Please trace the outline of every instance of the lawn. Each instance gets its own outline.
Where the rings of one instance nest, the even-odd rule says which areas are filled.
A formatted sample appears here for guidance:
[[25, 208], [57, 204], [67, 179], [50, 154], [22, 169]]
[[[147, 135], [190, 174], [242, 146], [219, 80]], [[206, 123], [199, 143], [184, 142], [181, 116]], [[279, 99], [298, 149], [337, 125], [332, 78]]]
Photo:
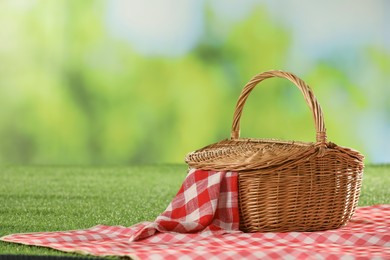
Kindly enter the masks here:
[[[0, 167], [0, 237], [11, 233], [28, 232], [66, 230], [87, 228], [99, 224], [129, 226], [145, 220], [152, 220], [163, 211], [179, 188], [186, 174], [186, 165], [143, 165], [141, 166], [115, 167], [66, 167], [44, 166], [16, 166]], [[390, 204], [390, 165], [386, 166], [366, 166], [363, 184], [359, 205]], [[0, 242], [0, 254], [57, 255], [71, 255], [48, 249]]]

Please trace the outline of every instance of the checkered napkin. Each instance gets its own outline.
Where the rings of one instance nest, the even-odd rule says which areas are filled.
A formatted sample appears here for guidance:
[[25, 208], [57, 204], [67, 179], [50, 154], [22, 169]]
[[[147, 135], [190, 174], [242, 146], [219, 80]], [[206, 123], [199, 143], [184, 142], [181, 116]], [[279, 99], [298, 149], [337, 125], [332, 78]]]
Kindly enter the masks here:
[[381, 205], [358, 208], [353, 218], [346, 226], [339, 229], [319, 232], [257, 233], [243, 233], [238, 230], [237, 179], [236, 173], [222, 172], [208, 172], [191, 170], [177, 195], [164, 213], [153, 223], [145, 222], [130, 227], [98, 225], [89, 229], [60, 232], [48, 232], [8, 235], [0, 240], [24, 244], [48, 247], [67, 252], [74, 252], [99, 256], [128, 256], [139, 259], [250, 259], [390, 259], [390, 205]]
[[238, 196], [237, 173], [231, 172], [216, 172], [191, 169], [177, 194], [165, 211], [153, 222], [145, 222], [140, 225], [140, 229], [130, 237], [130, 241], [136, 241], [154, 235], [157, 231], [162, 232], [193, 233], [196, 232], [212, 235], [216, 235], [239, 230]]

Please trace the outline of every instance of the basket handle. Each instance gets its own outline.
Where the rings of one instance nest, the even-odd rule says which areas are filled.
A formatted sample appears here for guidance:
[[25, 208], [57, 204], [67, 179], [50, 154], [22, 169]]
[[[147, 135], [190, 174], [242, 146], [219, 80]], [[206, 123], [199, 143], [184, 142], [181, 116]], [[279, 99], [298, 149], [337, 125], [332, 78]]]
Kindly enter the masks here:
[[295, 75], [291, 73], [277, 70], [271, 70], [259, 74], [255, 76], [246, 84], [241, 93], [237, 102], [234, 114], [232, 127], [231, 134], [231, 139], [238, 139], [240, 136], [240, 121], [242, 113], [243, 108], [248, 97], [251, 92], [257, 84], [264, 80], [268, 78], [276, 77], [288, 79], [298, 87], [302, 93], [308, 106], [311, 109], [314, 120], [316, 131], [316, 140], [318, 144], [322, 147], [326, 146], [327, 138], [325, 125], [323, 117], [323, 113], [321, 108], [313, 92], [309, 86], [302, 80]]

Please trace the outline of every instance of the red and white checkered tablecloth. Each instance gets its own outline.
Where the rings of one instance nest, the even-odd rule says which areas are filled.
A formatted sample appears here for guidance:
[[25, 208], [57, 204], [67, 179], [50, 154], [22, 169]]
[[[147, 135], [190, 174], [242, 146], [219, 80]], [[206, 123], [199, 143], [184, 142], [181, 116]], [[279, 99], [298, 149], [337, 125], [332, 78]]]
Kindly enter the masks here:
[[358, 208], [352, 220], [345, 227], [335, 230], [316, 232], [260, 233], [243, 233], [238, 230], [239, 220], [237, 198], [237, 174], [230, 172], [211, 172], [196, 170], [191, 170], [178, 193], [165, 212], [158, 217], [155, 222], [145, 222], [129, 227], [100, 225], [84, 230], [53, 232], [43, 232], [24, 234], [15, 234], [3, 237], [0, 240], [17, 243], [48, 247], [67, 252], [74, 252], [99, 256], [128, 256], [139, 259], [293, 259], [390, 259], [390, 205], [381, 205]]

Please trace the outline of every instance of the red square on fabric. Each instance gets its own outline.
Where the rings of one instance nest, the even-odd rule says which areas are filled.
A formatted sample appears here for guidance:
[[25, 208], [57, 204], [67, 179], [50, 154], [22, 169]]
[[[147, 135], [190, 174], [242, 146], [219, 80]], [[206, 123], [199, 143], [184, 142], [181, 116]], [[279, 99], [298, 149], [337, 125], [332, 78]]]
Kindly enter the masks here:
[[173, 209], [171, 213], [170, 211], [170, 214], [167, 214], [167, 217], [169, 217], [173, 219], [179, 219], [185, 217], [187, 214], [186, 205], [182, 205], [184, 206], [178, 207]]
[[204, 204], [209, 203], [210, 203], [210, 197], [209, 192], [207, 189], [205, 190], [198, 195], [197, 200], [198, 206], [199, 208], [203, 206]]

